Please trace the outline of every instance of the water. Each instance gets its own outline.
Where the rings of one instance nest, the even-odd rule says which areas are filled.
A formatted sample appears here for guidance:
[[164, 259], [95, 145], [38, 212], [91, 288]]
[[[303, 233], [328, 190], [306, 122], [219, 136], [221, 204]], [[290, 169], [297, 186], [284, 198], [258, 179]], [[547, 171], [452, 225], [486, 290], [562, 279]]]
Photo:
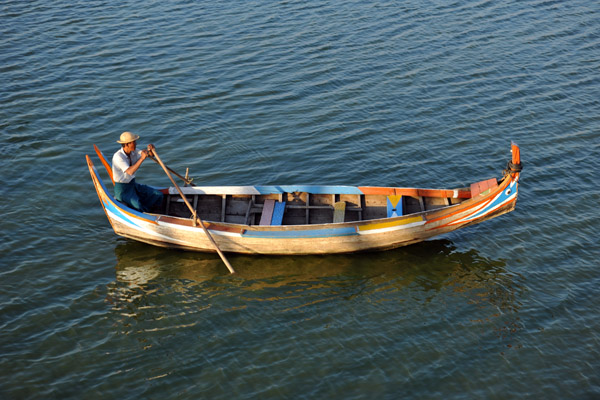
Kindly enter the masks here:
[[[2, 233], [0, 244], [0, 398], [449, 398], [595, 398], [600, 396], [598, 239], [598, 190], [600, 30], [599, 4], [581, 1], [435, 2], [195, 2], [3, 1], [0, 16], [0, 166]], [[330, 184], [453, 187], [499, 175], [509, 157], [510, 139], [521, 145], [524, 168], [519, 200], [515, 212], [433, 241], [383, 253], [324, 257], [228, 257], [238, 273], [232, 277], [216, 256], [159, 249], [114, 236], [100, 206], [83, 159], [95, 143], [109, 156], [124, 129], [142, 135], [141, 145], [153, 142], [168, 165], [183, 174], [185, 167], [202, 184]], [[145, 162], [137, 179], [160, 187], [169, 183], [157, 165]]]

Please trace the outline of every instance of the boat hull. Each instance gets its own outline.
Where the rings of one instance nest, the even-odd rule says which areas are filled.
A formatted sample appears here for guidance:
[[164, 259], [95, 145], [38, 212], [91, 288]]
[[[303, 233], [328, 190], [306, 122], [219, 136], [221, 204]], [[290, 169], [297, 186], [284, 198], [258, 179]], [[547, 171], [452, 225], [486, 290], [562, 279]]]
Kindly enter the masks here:
[[[347, 253], [390, 249], [412, 244], [490, 219], [511, 211], [515, 208], [518, 192], [519, 172], [507, 172], [497, 185], [460, 203], [407, 215], [347, 222], [303, 225], [252, 225], [213, 221], [205, 221], [208, 230], [222, 252], [252, 254], [293, 255], [326, 254]], [[201, 226], [195, 226], [191, 219], [164, 215], [140, 213], [116, 201], [106, 188], [91, 160], [87, 157], [88, 166], [96, 191], [110, 223], [116, 235], [157, 246], [212, 253], [216, 250]], [[397, 193], [412, 189], [390, 188], [369, 188], [368, 192]], [[228, 187], [229, 192], [235, 192], [237, 187]]]

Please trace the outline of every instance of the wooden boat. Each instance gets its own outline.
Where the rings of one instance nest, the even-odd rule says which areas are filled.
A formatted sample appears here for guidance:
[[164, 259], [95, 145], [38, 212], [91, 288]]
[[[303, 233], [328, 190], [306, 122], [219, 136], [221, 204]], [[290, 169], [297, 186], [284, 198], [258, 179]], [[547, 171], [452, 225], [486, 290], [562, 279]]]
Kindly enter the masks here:
[[[516, 204], [521, 167], [519, 146], [512, 142], [512, 158], [500, 179], [494, 178], [474, 183], [467, 187], [448, 189], [428, 189], [389, 187], [317, 186], [288, 185], [276, 186], [185, 186], [180, 189], [223, 252], [258, 254], [328, 254], [390, 249], [415, 243], [471, 225], [485, 221], [513, 210]], [[215, 249], [202, 227], [198, 225], [175, 187], [162, 189], [167, 197], [164, 208], [160, 213], [141, 213], [119, 202], [110, 194], [90, 158], [86, 155], [89, 170], [101, 204], [115, 233], [124, 237], [158, 246], [214, 253]], [[96, 152], [111, 175], [108, 163], [100, 151]]]

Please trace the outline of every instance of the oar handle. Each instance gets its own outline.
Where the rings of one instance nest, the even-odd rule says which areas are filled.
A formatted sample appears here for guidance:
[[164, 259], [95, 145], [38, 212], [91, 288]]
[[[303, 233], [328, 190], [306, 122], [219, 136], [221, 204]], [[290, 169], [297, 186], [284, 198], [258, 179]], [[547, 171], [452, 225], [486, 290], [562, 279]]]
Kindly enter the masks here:
[[199, 222], [205, 233], [215, 248], [217, 252], [231, 273], [235, 273], [233, 268], [219, 248], [217, 244], [210, 233], [205, 226], [202, 220], [198, 217], [196, 212], [190, 204], [186, 197], [181, 190], [171, 175], [168, 168], [166, 166], [162, 161], [154, 148], [153, 150], [154, 156], [165, 172], [180, 195], [186, 205], [192, 214], [192, 217]]
[[[173, 174], [184, 181], [187, 184], [193, 186], [197, 186], [192, 183], [193, 179], [190, 179], [182, 176], [176, 172], [172, 169], [168, 167], [166, 168]], [[155, 162], [160, 165], [160, 163], [154, 157], [149, 155], [148, 158], [152, 159]]]

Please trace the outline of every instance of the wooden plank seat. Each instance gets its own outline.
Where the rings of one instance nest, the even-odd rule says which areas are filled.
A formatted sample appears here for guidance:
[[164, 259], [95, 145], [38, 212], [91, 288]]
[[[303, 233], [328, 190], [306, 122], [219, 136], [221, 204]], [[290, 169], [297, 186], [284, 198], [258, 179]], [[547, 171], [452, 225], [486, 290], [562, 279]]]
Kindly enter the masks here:
[[287, 202], [281, 202], [277, 201], [275, 205], [273, 212], [271, 221], [271, 225], [282, 225], [283, 217], [285, 209], [286, 203]]
[[272, 215], [274, 210], [275, 200], [270, 199], [266, 199], [264, 203], [262, 214], [261, 213], [260, 225], [271, 225], [271, 223]]
[[346, 207], [346, 202], [344, 201], [339, 201], [334, 204], [334, 212], [333, 223], [340, 223], [344, 222]]
[[285, 202], [279, 202], [272, 199], [266, 199], [264, 204], [259, 225], [281, 225], [285, 208]]

